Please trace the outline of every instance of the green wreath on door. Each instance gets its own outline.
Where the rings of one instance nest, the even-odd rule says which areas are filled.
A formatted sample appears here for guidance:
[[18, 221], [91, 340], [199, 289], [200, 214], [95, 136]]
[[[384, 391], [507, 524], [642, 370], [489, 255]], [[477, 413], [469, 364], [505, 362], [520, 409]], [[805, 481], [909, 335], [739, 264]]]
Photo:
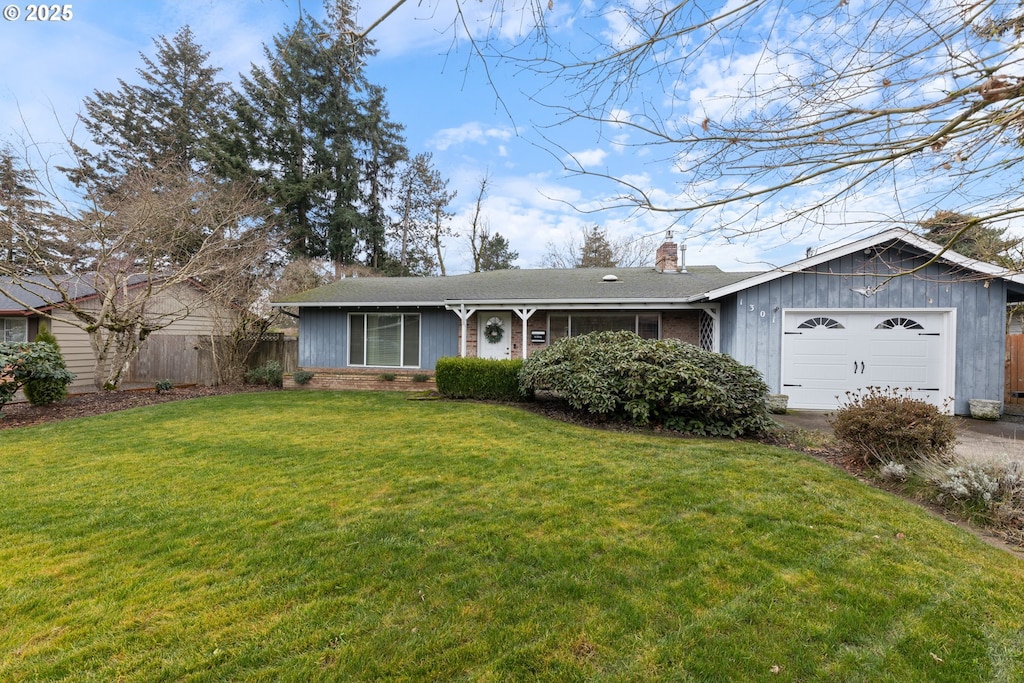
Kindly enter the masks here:
[[504, 335], [504, 329], [502, 320], [498, 317], [491, 317], [486, 323], [484, 329], [484, 336], [489, 343], [496, 344], [502, 340]]

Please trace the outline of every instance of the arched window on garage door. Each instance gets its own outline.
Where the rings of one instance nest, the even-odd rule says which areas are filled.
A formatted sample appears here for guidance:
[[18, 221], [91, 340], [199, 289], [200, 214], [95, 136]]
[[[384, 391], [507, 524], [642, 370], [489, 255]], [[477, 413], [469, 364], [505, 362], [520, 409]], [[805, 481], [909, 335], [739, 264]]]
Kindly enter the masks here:
[[797, 329], [818, 329], [822, 328], [831, 329], [845, 329], [843, 325], [834, 319], [829, 317], [815, 317], [804, 321], [797, 326]]
[[922, 325], [912, 319], [903, 317], [892, 317], [881, 322], [874, 328], [879, 330], [890, 329], [920, 330], [924, 329]]

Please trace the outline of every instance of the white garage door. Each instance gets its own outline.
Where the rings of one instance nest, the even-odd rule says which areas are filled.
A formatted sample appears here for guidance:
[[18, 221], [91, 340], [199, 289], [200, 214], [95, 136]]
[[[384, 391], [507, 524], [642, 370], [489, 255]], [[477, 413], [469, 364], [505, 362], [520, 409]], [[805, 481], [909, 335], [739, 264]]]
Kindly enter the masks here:
[[782, 393], [789, 395], [789, 407], [809, 409], [834, 409], [847, 391], [857, 392], [869, 387], [886, 387], [910, 390], [911, 395], [941, 407], [953, 393], [953, 347], [955, 318], [952, 310], [925, 310], [788, 310], [783, 317], [782, 370]]

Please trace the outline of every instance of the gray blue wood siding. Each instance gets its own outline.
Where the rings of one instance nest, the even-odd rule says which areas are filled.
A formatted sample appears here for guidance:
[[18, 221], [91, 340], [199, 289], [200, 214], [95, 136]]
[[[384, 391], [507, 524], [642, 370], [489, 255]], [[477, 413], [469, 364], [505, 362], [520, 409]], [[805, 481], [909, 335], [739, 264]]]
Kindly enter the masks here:
[[[998, 278], [991, 279], [941, 263], [928, 264], [920, 272], [900, 275], [886, 282], [887, 277], [924, 265], [927, 259], [910, 252], [890, 249], [878, 254], [853, 254], [824, 263], [807, 272], [794, 273], [731, 295], [722, 302], [721, 329], [721, 351], [761, 371], [772, 392], [781, 392], [782, 310], [796, 308], [839, 309], [869, 309], [932, 308], [956, 310], [956, 378], [954, 411], [959, 414], [969, 413], [968, 401], [973, 398], [1002, 400], [1004, 383], [1006, 283]], [[880, 286], [872, 296], [865, 296], [856, 290]]]
[[[302, 308], [299, 321], [299, 367], [348, 368], [348, 354], [349, 312], [377, 312], [376, 308], [372, 310], [326, 308]], [[458, 338], [460, 329], [458, 317], [452, 312], [442, 309], [404, 309], [387, 312], [420, 313], [420, 369], [434, 370], [438, 358], [459, 355]]]

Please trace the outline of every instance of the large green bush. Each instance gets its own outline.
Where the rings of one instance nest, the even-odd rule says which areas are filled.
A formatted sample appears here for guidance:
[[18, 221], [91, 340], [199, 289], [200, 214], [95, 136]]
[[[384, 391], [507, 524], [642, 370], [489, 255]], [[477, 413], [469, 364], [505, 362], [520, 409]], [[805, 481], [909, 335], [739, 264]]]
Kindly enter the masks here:
[[[47, 376], [29, 380], [23, 387], [24, 393], [28, 401], [33, 405], [48, 405], [63, 400], [67, 395], [68, 383], [63, 376]], [[36, 343], [46, 343], [53, 347], [59, 354], [60, 350], [59, 344], [56, 338], [49, 330], [45, 323], [41, 323], [35, 339]]]
[[54, 388], [52, 392], [41, 397], [43, 401], [49, 396], [59, 396], [53, 400], [60, 400], [66, 393], [66, 387], [74, 380], [74, 375], [67, 370], [62, 355], [53, 345], [45, 342], [33, 342], [31, 343], [0, 343], [0, 407], [11, 401], [18, 390], [32, 382], [43, 382]]
[[506, 401], [520, 401], [524, 396], [520, 388], [519, 375], [523, 365], [522, 360], [492, 360], [488, 359], [447, 357], [438, 360], [435, 372], [435, 379], [438, 392], [444, 396], [451, 398]]
[[531, 356], [524, 365], [520, 380], [524, 391], [547, 389], [553, 391], [575, 409], [595, 415], [620, 418], [641, 426], [653, 424], [695, 435], [736, 436], [762, 433], [772, 425], [766, 404], [767, 387], [757, 371], [725, 355], [706, 351], [680, 340], [646, 340], [631, 332], [599, 332], [560, 340], [548, 348]]
[[869, 387], [862, 393], [848, 392], [836, 413], [828, 418], [835, 436], [852, 454], [871, 465], [884, 465], [890, 462], [907, 464], [922, 458], [941, 458], [951, 451], [956, 442], [956, 419], [945, 414], [937, 407], [925, 401], [913, 398], [898, 390]]

